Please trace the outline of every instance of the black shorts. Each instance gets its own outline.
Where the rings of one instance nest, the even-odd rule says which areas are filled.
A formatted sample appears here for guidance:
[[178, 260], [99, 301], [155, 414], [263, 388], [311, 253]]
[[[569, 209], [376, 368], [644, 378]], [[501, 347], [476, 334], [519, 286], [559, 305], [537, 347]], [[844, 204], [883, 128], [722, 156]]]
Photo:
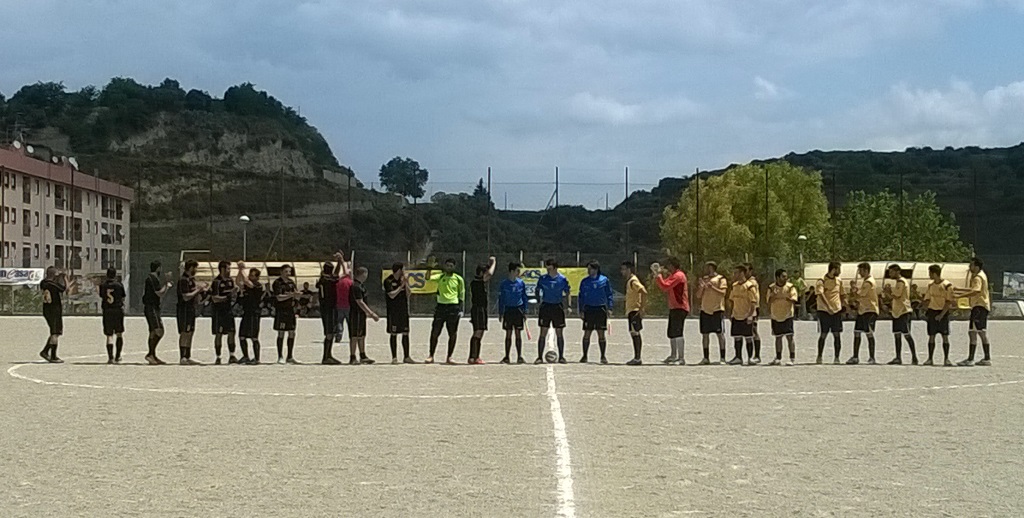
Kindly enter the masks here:
[[929, 336], [940, 335], [949, 335], [949, 313], [946, 314], [945, 317], [940, 320], [936, 320], [936, 317], [942, 312], [939, 310], [928, 309], [926, 312], [927, 326], [927, 333]]
[[603, 307], [585, 307], [583, 311], [583, 331], [603, 331], [607, 330], [608, 315], [607, 310]]
[[683, 309], [670, 309], [669, 311], [667, 329], [667, 336], [669, 339], [678, 338], [683, 336], [685, 321], [688, 315], [687, 311]]
[[261, 318], [260, 317], [260, 313], [258, 312], [247, 312], [242, 315], [239, 324], [239, 337], [247, 339], [259, 339]]
[[817, 314], [819, 326], [819, 332], [823, 334], [830, 333], [841, 333], [843, 329], [842, 311], [834, 314], [819, 310]]
[[538, 323], [540, 328], [552, 328], [560, 329], [565, 328], [566, 324], [565, 311], [561, 304], [544, 303], [540, 306], [538, 318]]
[[771, 320], [772, 336], [794, 336], [794, 318], [791, 317], [783, 321]]
[[640, 333], [643, 328], [643, 318], [638, 311], [632, 311], [627, 316], [627, 321], [629, 332], [634, 333]]
[[720, 334], [724, 331], [723, 327], [724, 311], [717, 311], [713, 314], [708, 314], [702, 311], [700, 314], [700, 324], [699, 322], [700, 332], [702, 335], [715, 334]]
[[214, 308], [211, 317], [211, 326], [213, 335], [229, 335], [234, 334], [236, 330], [234, 316], [229, 308]]
[[144, 308], [144, 313], [147, 323], [149, 331], [151, 332], [164, 329], [161, 316], [161, 310], [160, 306], [154, 306], [146, 305]]
[[334, 335], [338, 330], [338, 313], [336, 309], [332, 307], [330, 308], [321, 307], [320, 313], [323, 329], [325, 335]]
[[367, 331], [367, 315], [359, 308], [351, 308], [349, 315], [349, 335], [350, 339], [361, 338], [365, 338]]
[[178, 333], [191, 333], [195, 331], [196, 317], [196, 309], [194, 304], [186, 304], [176, 306], [176, 317]]
[[855, 332], [874, 333], [877, 319], [877, 313], [865, 313], [857, 315], [854, 328]]
[[388, 311], [386, 319], [387, 330], [389, 334], [406, 334], [410, 332], [410, 318], [408, 310], [391, 311]]
[[977, 331], [983, 331], [987, 329], [987, 324], [990, 311], [984, 307], [976, 306], [971, 308], [970, 319], [970, 330]]
[[507, 308], [504, 313], [502, 320], [502, 328], [505, 330], [521, 330], [524, 328], [525, 320], [525, 314], [522, 308], [517, 307], [515, 308]]
[[104, 335], [109, 337], [118, 334], [124, 333], [124, 310], [121, 308], [112, 308], [102, 310], [102, 322]]
[[435, 309], [432, 325], [432, 333], [439, 333], [442, 327], [446, 328], [450, 336], [455, 334], [457, 331], [461, 314], [461, 308], [459, 304], [438, 304]]
[[283, 308], [276, 308], [273, 327], [275, 331], [296, 331], [296, 316], [293, 309]]
[[62, 307], [58, 306], [54, 306], [52, 310], [45, 307], [44, 306], [43, 313], [44, 318], [47, 323], [50, 335], [55, 335], [59, 336], [63, 334], [63, 328]]
[[731, 336], [735, 338], [753, 337], [753, 323], [738, 319], [731, 319], [730, 332]]
[[486, 306], [473, 306], [470, 311], [470, 319], [473, 331], [486, 331], [488, 328], [488, 314]]
[[892, 320], [892, 332], [895, 334], [901, 334], [906, 335], [911, 333], [912, 312], [908, 312]]

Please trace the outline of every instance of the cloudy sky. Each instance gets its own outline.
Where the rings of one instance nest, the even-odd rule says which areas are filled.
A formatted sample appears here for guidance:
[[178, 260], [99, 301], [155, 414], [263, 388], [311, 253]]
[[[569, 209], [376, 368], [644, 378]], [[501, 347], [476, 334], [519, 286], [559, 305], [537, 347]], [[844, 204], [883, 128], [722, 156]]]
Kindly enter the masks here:
[[1024, 0], [776, 0], [772, 1], [530, 0], [324, 0], [317, 2], [274, 0], [133, 1], [125, 0], [0, 0], [0, 91], [9, 97], [21, 85], [42, 80], [61, 80], [71, 89], [125, 75], [154, 85], [167, 76], [220, 96], [229, 85], [249, 81], [295, 107], [323, 132], [338, 157], [366, 182], [374, 181], [379, 165], [394, 155], [412, 156], [431, 171], [431, 191], [465, 190], [492, 166], [496, 201], [501, 206], [505, 192], [514, 208], [542, 207], [550, 197], [554, 166], [561, 167], [561, 202], [603, 207], [606, 192], [613, 205], [623, 197], [623, 167], [629, 166], [634, 187], [648, 187], [662, 177], [812, 149], [854, 149], [901, 150], [908, 146], [1013, 145], [1024, 139]]

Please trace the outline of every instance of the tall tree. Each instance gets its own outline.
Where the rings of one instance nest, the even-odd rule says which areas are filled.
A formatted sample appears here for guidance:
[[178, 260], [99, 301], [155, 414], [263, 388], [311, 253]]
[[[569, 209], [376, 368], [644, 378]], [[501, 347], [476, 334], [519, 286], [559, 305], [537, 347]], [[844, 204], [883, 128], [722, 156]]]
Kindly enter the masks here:
[[421, 167], [418, 162], [410, 158], [404, 158], [396, 156], [380, 167], [379, 177], [381, 185], [389, 192], [412, 198], [414, 202], [425, 195], [424, 186], [428, 180], [429, 174], [428, 170]]
[[837, 212], [836, 222], [838, 254], [843, 260], [854, 261], [875, 259], [937, 262], [946, 261], [964, 261], [970, 257], [970, 248], [960, 240], [960, 230], [952, 213], [944, 214], [937, 205], [934, 192], [927, 191], [914, 198], [905, 197], [901, 212], [899, 196], [885, 189], [879, 193], [867, 194], [862, 191], [849, 192], [847, 204]]
[[[792, 262], [802, 251], [815, 258], [825, 256], [829, 227], [827, 203], [822, 191], [820, 174], [781, 162], [767, 164], [749, 164], [730, 168], [722, 174], [691, 182], [681, 195], [678, 202], [665, 208], [661, 225], [661, 234], [664, 247], [677, 256], [692, 253], [699, 259], [712, 259], [728, 263], [742, 261], [746, 254]], [[797, 238], [801, 235], [808, 237], [803, 243]], [[699, 212], [699, 246], [698, 241], [698, 208]]]

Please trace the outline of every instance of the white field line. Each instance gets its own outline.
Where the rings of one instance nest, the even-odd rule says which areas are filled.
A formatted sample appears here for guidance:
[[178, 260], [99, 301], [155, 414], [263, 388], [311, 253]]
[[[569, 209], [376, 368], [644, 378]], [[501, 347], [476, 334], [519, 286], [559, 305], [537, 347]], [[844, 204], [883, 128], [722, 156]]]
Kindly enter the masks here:
[[546, 366], [547, 394], [550, 405], [556, 451], [558, 487], [558, 516], [564, 518], [575, 518], [575, 507], [570, 449], [566, 432], [566, 425], [562, 414], [555, 381], [554, 370], [553, 366]]

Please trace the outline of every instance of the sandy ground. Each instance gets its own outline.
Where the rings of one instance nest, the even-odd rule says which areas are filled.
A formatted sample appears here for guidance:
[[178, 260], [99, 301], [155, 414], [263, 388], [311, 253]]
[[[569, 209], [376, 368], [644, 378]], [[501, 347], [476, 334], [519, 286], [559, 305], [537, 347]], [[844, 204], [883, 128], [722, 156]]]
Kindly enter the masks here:
[[[995, 366], [987, 368], [799, 366], [794, 367], [538, 366], [496, 366], [503, 352], [497, 321], [485, 339], [484, 357], [490, 364], [480, 367], [435, 365], [151, 367], [143, 365], [145, 322], [129, 318], [126, 365], [106, 366], [99, 318], [68, 318], [60, 353], [69, 363], [49, 366], [36, 360], [46, 333], [43, 318], [1, 318], [0, 356], [6, 375], [0, 376], [0, 516], [618, 516], [1024, 516], [1024, 402], [1024, 348], [1019, 344], [1024, 322], [993, 322]], [[302, 361], [319, 360], [319, 321], [300, 321], [297, 357]], [[652, 364], [667, 355], [663, 321], [649, 321], [645, 360]], [[623, 321], [613, 322], [609, 358], [619, 364], [632, 356]], [[370, 355], [386, 364], [390, 356], [382, 324], [371, 325]], [[798, 325], [798, 361], [813, 360], [813, 324]], [[212, 342], [204, 319], [197, 339], [196, 360], [213, 361]], [[429, 321], [414, 321], [414, 356], [424, 358]], [[687, 322], [687, 360], [700, 359], [696, 321]], [[954, 323], [954, 360], [966, 356], [966, 328]], [[165, 360], [178, 359], [174, 329], [160, 347]], [[579, 357], [578, 321], [567, 331], [571, 361]], [[879, 359], [892, 358], [892, 340], [882, 322]], [[268, 320], [264, 332], [264, 360], [275, 356]], [[463, 323], [457, 358], [466, 356], [470, 325]], [[847, 331], [843, 359], [848, 355], [853, 333]], [[526, 344], [527, 358], [536, 356], [536, 344]]]

